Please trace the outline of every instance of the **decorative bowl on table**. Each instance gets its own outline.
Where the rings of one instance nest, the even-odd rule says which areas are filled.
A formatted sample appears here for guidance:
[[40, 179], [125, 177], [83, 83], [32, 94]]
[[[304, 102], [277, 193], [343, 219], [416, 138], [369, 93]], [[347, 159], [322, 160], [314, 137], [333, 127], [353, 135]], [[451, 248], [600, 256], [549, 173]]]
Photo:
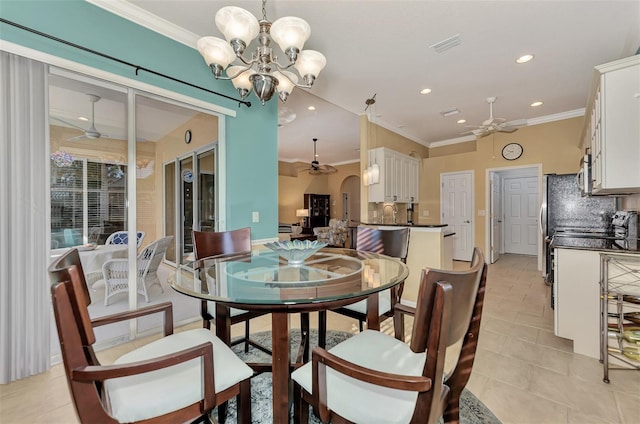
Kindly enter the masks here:
[[327, 245], [327, 243], [317, 241], [303, 240], [305, 241], [296, 240], [291, 241], [273, 242], [265, 243], [265, 247], [275, 251], [278, 255], [287, 260], [289, 264], [302, 264], [307, 258], [311, 256], [319, 250]]

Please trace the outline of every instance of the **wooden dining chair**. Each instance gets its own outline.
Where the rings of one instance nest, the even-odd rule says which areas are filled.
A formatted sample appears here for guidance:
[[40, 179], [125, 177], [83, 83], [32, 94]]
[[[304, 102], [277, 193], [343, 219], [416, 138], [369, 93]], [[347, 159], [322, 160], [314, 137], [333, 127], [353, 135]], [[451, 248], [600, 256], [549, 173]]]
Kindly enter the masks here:
[[[223, 326], [225, 331], [217, 331], [228, 346], [244, 343], [244, 349], [247, 353], [250, 345], [270, 354], [270, 350], [250, 338], [250, 319], [266, 314], [265, 312], [251, 312], [234, 308], [224, 308], [226, 313], [224, 317], [216, 317], [216, 302], [202, 300], [201, 305], [201, 315], [203, 319], [203, 327], [209, 329], [213, 320], [216, 326]], [[194, 253], [196, 260], [212, 256], [225, 255], [239, 253], [250, 253], [252, 248], [251, 241], [251, 231], [250, 227], [233, 230], [217, 232], [207, 232], [193, 231], [193, 236]], [[231, 325], [241, 322], [245, 322], [245, 337], [231, 341]]]
[[[478, 344], [487, 276], [488, 266], [481, 251], [478, 247], [474, 248], [470, 265], [471, 270], [481, 267], [482, 271], [478, 284], [477, 292], [472, 305], [465, 303], [458, 303], [462, 294], [458, 288], [462, 284], [450, 278], [446, 281], [452, 282], [454, 293], [454, 304], [456, 309], [464, 307], [465, 315], [460, 314], [460, 319], [451, 328], [448, 355], [455, 353], [457, 360], [450, 360], [444, 374], [444, 380], [450, 391], [448, 402], [444, 414], [444, 423], [459, 423], [460, 397], [470, 377]], [[394, 316], [395, 335], [399, 339], [404, 339], [404, 326], [397, 324], [406, 316], [414, 316], [414, 309], [406, 305], [398, 305], [399, 313]], [[469, 300], [464, 293], [462, 301]], [[470, 314], [470, 318], [465, 320], [466, 314]]]
[[[382, 254], [396, 258], [406, 263], [406, 259], [408, 254], [410, 229], [406, 228], [390, 230], [358, 226], [356, 234], [356, 250]], [[400, 302], [404, 286], [404, 282], [392, 288], [378, 293], [378, 311], [380, 322], [392, 317], [395, 305]], [[332, 311], [358, 320], [360, 332], [363, 330], [363, 325], [367, 318], [367, 299], [339, 308]], [[326, 342], [326, 311], [319, 311], [318, 320], [318, 346], [325, 347]], [[302, 332], [308, 332], [307, 323], [309, 318], [303, 315], [301, 319], [302, 325]]]
[[[172, 304], [168, 302], [90, 320], [88, 309], [90, 298], [78, 252], [73, 248], [53, 262], [48, 269], [51, 283], [52, 302], [68, 386], [80, 423], [94, 424], [127, 422], [131, 423], [210, 422], [209, 414], [218, 405], [236, 396], [238, 401], [238, 422], [251, 423], [250, 392], [250, 378], [253, 374], [252, 369], [236, 356], [227, 345], [206, 329], [195, 329], [173, 334]], [[164, 317], [164, 337], [131, 351], [120, 357], [111, 365], [102, 365], [98, 360], [93, 348], [95, 341], [94, 327], [135, 319], [155, 313], [162, 313]], [[219, 415], [219, 421], [224, 423], [225, 417]]]
[[[426, 269], [422, 271], [416, 307], [407, 309], [399, 304], [394, 313], [401, 316], [407, 310], [414, 315], [413, 329], [410, 345], [406, 345], [398, 333], [395, 338], [377, 331], [367, 330], [357, 334], [328, 351], [319, 347], [313, 348], [312, 361], [292, 373], [294, 383], [294, 422], [307, 422], [310, 404], [323, 422], [344, 422], [435, 423], [452, 408], [451, 387], [443, 382], [446, 376], [445, 361], [448, 347], [452, 345], [473, 326], [481, 282], [486, 276], [486, 266], [483, 259], [469, 269], [461, 271]], [[450, 382], [456, 371], [449, 378]]]

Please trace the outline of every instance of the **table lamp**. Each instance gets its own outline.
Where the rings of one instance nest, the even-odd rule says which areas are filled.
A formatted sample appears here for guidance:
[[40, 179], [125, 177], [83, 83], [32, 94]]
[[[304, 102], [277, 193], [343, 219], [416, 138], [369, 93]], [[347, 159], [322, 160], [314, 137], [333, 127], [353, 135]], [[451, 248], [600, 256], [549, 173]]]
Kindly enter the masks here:
[[296, 215], [298, 218], [302, 218], [301, 222], [301, 226], [306, 227], [305, 222], [306, 224], [306, 219], [309, 215], [309, 209], [297, 209], [296, 211]]

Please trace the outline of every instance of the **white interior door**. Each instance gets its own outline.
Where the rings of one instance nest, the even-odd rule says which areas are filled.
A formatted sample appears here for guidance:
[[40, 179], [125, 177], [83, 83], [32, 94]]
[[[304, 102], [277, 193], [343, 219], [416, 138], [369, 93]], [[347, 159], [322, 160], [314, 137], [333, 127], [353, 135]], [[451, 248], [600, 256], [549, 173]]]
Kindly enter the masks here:
[[538, 227], [537, 223], [538, 217], [538, 181], [536, 177], [524, 177], [520, 178], [504, 178], [504, 227], [505, 231], [504, 244], [504, 253], [510, 253], [533, 255], [537, 255], [538, 231]]
[[500, 257], [502, 250], [502, 236], [503, 220], [501, 179], [499, 175], [492, 172], [490, 176], [491, 192], [491, 201], [490, 220], [491, 236], [490, 244], [491, 248], [490, 253], [490, 262], [495, 263]]
[[453, 237], [454, 247], [453, 260], [471, 261], [474, 243], [473, 206], [473, 171], [465, 171], [463, 172], [441, 174], [441, 211], [442, 223], [448, 225], [448, 229], [456, 233]]

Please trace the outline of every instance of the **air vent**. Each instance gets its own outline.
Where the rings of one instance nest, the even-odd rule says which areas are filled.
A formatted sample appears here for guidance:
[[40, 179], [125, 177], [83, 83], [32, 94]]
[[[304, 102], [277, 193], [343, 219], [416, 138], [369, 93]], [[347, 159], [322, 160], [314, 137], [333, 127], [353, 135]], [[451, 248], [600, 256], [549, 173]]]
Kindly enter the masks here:
[[438, 53], [442, 53], [460, 44], [461, 44], [460, 33], [457, 34], [430, 46], [432, 48]]
[[445, 117], [456, 115], [460, 113], [460, 111], [456, 108], [451, 108], [440, 112], [441, 115]]

